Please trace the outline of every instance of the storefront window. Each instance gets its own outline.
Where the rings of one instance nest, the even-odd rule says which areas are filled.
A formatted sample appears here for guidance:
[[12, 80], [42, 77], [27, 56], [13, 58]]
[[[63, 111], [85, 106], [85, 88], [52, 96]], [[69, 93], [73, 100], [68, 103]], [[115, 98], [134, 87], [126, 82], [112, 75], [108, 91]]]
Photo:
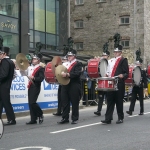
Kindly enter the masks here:
[[18, 54], [19, 50], [19, 41], [18, 43], [19, 39], [18, 34], [9, 33], [5, 32], [0, 32], [0, 34], [3, 38], [3, 46], [6, 46], [10, 48], [10, 54], [11, 58], [15, 58], [16, 54]]
[[0, 0], [0, 14], [14, 17], [18, 18], [19, 15], [18, 14], [19, 7], [18, 2], [18, 0]]

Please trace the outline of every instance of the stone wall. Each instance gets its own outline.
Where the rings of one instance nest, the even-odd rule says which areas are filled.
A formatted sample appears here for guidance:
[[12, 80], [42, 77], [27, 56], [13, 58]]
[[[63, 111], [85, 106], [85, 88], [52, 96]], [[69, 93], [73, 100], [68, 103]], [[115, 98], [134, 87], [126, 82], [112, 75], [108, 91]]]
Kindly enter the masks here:
[[144, 62], [146, 65], [150, 63], [150, 11], [149, 7], [150, 9], [150, 3], [149, 3], [150, 1], [149, 0], [145, 0], [144, 3]]
[[[104, 3], [97, 3], [96, 0], [84, 0], [84, 5], [79, 6], [75, 6], [75, 5], [74, 1], [71, 1], [71, 35], [73, 38], [75, 42], [80, 42], [80, 41], [84, 43], [84, 49], [83, 51], [79, 51], [78, 53], [96, 56], [102, 54], [102, 50], [103, 45], [109, 40], [109, 45], [109, 50], [111, 53], [111, 57], [113, 57], [114, 42], [109, 38], [114, 36], [114, 34], [118, 32], [124, 39], [129, 37], [130, 41], [130, 45], [129, 49], [124, 49], [123, 55], [128, 58], [129, 62], [129, 63], [133, 63], [135, 60], [135, 51], [140, 47], [142, 51], [142, 57], [144, 58], [144, 46], [144, 31], [145, 33], [144, 24], [144, 1], [142, 0], [106, 0], [108, 1]], [[122, 15], [129, 15], [130, 17], [130, 24], [128, 25], [120, 25], [120, 16], [124, 16]], [[81, 19], [84, 21], [84, 28], [82, 29], [75, 29], [74, 26], [74, 21]], [[148, 10], [148, 5], [147, 7], [147, 12]], [[148, 0], [146, 1], [148, 4]]]

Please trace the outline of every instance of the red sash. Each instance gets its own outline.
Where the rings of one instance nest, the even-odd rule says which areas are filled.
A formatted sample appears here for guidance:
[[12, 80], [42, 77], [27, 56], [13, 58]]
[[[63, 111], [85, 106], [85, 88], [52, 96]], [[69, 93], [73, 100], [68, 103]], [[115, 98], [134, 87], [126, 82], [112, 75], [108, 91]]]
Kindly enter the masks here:
[[75, 61], [76, 62], [72, 63], [68, 69], [68, 72], [70, 72], [73, 67], [77, 62]]
[[113, 78], [116, 71], [116, 67], [117, 68], [119, 63], [122, 58], [123, 57], [121, 57], [116, 60], [118, 61], [116, 61], [111, 74], [111, 78], [112, 76]]
[[[40, 68], [40, 66], [39, 66], [33, 71], [32, 75], [33, 77]], [[30, 80], [28, 83], [28, 89], [29, 89], [32, 83]]]

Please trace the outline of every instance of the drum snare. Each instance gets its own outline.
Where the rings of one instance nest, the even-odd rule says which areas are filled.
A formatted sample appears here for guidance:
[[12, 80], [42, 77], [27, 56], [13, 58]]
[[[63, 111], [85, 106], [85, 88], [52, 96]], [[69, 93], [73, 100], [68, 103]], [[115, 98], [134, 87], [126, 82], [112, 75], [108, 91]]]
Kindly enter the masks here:
[[102, 77], [97, 79], [97, 83], [96, 90], [101, 91], [117, 91], [118, 90], [117, 86], [118, 82], [118, 78], [112, 77]]

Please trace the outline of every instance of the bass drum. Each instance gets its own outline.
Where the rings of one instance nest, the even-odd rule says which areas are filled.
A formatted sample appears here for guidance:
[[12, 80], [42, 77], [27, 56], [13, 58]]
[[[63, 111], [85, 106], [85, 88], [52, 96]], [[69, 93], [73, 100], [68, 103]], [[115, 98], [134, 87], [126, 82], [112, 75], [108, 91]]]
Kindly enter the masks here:
[[101, 58], [98, 58], [94, 59], [90, 59], [88, 62], [87, 71], [88, 75], [91, 79], [94, 78], [105, 77], [106, 75], [108, 63], [107, 59]]
[[147, 70], [147, 75], [149, 79], [150, 77], [150, 65], [148, 65]]
[[141, 81], [142, 75], [141, 68], [138, 66], [129, 66], [129, 75], [127, 79], [125, 80], [125, 84], [130, 86], [133, 85], [139, 86]]
[[0, 119], [0, 140], [2, 138], [4, 130], [4, 127], [2, 119]]
[[52, 70], [52, 63], [50, 62], [46, 65], [44, 74], [45, 76], [45, 80], [46, 82], [51, 84], [58, 83], [56, 79], [55, 75]]

